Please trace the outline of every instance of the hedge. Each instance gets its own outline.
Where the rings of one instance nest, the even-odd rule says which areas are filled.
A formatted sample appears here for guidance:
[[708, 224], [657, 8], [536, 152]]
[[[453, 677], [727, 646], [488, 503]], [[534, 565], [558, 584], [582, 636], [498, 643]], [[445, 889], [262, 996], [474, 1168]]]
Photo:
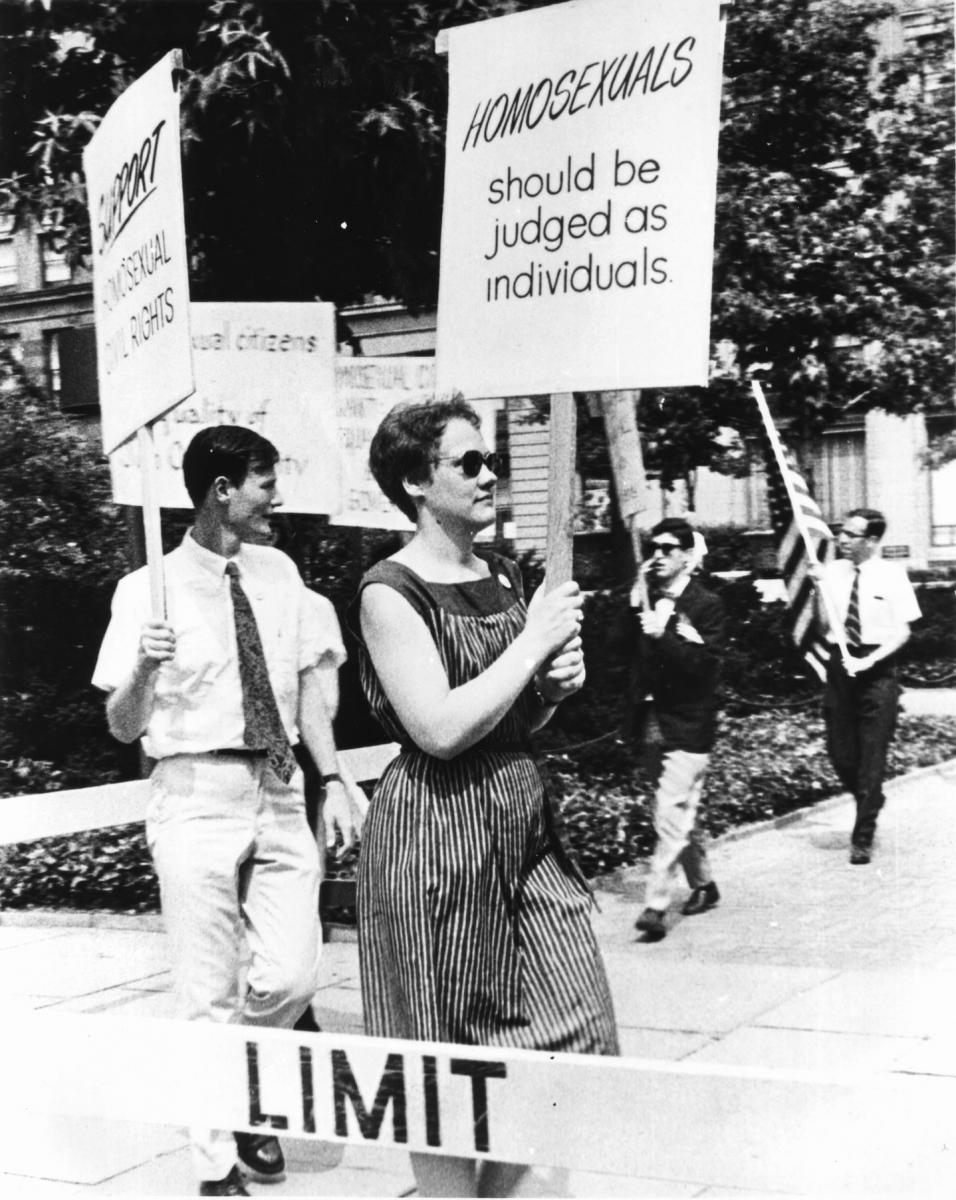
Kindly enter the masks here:
[[[816, 712], [785, 713], [778, 712], [723, 716], [708, 778], [704, 805], [706, 826], [713, 834], [809, 806], [840, 789], [825, 756], [821, 718]], [[543, 755], [540, 763], [567, 839], [586, 875], [592, 878], [646, 857], [653, 845], [652, 808], [653, 767], [628, 740], [609, 733], [572, 752]], [[0, 909], [46, 907], [150, 913], [159, 909], [159, 890], [140, 824], [0, 848]], [[948, 719], [904, 716], [889, 756], [890, 776], [946, 760], [953, 752], [953, 725]], [[340, 860], [330, 855], [327, 866], [328, 877], [349, 877], [354, 871], [355, 851]]]

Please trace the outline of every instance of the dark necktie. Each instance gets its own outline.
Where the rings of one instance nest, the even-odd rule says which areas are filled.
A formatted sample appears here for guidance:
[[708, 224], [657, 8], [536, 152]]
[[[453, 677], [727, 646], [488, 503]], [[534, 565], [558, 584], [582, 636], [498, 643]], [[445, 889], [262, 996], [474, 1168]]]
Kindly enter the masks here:
[[250, 748], [265, 751], [269, 765], [282, 782], [288, 783], [298, 767], [282, 723], [271, 684], [257, 623], [250, 603], [240, 583], [238, 565], [230, 561], [226, 565], [232, 597], [240, 674], [243, 695], [244, 743]]
[[859, 606], [859, 583], [860, 571], [859, 567], [855, 567], [845, 622], [845, 634], [848, 648], [858, 647], [861, 643], [861, 632]]

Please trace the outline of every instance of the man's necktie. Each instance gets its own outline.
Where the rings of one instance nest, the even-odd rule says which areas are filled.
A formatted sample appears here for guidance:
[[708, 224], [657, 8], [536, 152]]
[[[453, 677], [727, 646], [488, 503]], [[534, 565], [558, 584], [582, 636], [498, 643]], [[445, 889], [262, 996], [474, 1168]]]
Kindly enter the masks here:
[[238, 565], [230, 561], [226, 565], [232, 597], [243, 698], [244, 731], [243, 740], [247, 747], [265, 751], [269, 765], [282, 782], [288, 783], [298, 767], [283, 726], [271, 684], [257, 623], [250, 603], [240, 583]]
[[859, 585], [860, 569], [856, 566], [854, 573], [845, 622], [845, 635], [848, 648], [858, 647], [861, 643], [861, 632], [859, 606]]

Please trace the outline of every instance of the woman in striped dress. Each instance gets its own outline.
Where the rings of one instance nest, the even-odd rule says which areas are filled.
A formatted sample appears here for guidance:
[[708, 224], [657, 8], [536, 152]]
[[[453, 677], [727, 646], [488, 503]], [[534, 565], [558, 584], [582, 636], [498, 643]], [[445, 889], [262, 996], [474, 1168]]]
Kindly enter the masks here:
[[[364, 830], [358, 877], [360, 961], [367, 1033], [372, 1035], [558, 1051], [616, 1054], [617, 1037], [605, 972], [590, 924], [588, 890], [553, 835], [541, 781], [527, 739], [585, 679], [579, 630], [582, 600], [576, 583], [538, 591], [526, 607], [516, 566], [496, 554], [475, 555], [473, 537], [494, 520], [495, 457], [486, 452], [475, 411], [460, 398], [444, 402], [398, 406], [387, 415], [372, 441], [369, 465], [383, 492], [416, 523], [416, 534], [400, 551], [365, 574], [358, 595], [362, 684], [378, 720], [403, 749], [380, 778]], [[509, 1195], [522, 1186], [528, 1167], [412, 1154], [420, 1195]]]

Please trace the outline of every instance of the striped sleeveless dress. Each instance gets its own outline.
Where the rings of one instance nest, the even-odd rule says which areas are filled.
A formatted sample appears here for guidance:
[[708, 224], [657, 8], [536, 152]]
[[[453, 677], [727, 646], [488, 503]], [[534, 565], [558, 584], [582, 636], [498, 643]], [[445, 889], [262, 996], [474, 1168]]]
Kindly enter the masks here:
[[[617, 1054], [617, 1034], [605, 971], [590, 923], [590, 892], [553, 835], [543, 785], [528, 746], [530, 696], [525, 693], [484, 740], [448, 762], [429, 756], [413, 744], [390, 707], [361, 642], [358, 667], [374, 715], [403, 749], [379, 779], [364, 827], [358, 870], [359, 949], [366, 1031], [371, 1035], [558, 1051]], [[495, 661], [523, 627], [526, 612], [517, 566], [498, 555], [487, 555], [491, 572], [487, 579], [453, 584], [428, 583], [404, 565], [385, 560], [366, 573], [360, 586], [385, 583], [406, 598], [431, 631], [452, 689], [475, 677]]]

